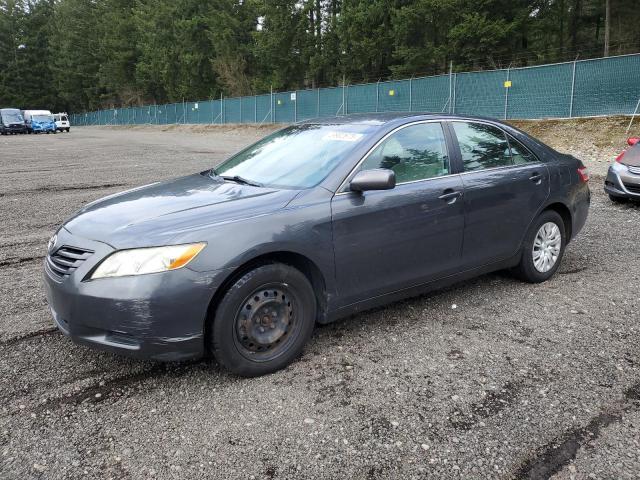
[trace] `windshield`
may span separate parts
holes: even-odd
[[[372,126],[355,124],[343,125],[306,124],[289,127],[266,137],[232,157],[214,170],[215,174],[227,178],[238,179],[242,182],[274,187],[293,188],[308,188],[318,184],[341,162],[343,158],[361,142],[371,132]]]
[[[53,122],[53,116],[51,115],[33,115],[32,117],[32,121],[43,122]]]
[[[1,114],[2,120],[6,123],[23,123],[23,118],[21,114],[17,111],[2,111]]]

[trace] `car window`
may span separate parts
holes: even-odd
[[[360,170],[366,170],[380,168],[389,169],[395,172],[397,183],[407,182],[426,179],[449,174],[449,158],[447,152],[446,143],[441,123],[422,123],[403,128],[394,133],[376,147],[361,165]]]
[[[464,171],[473,171],[512,165],[512,161],[509,146],[504,132],[496,127],[486,124],[467,122],[452,122],[453,127],[457,137],[461,152],[464,167]]]
[[[537,157],[527,149],[527,148],[514,138],[508,134],[508,139],[511,151],[512,160],[515,165],[519,165],[529,163],[534,163],[538,162]]]

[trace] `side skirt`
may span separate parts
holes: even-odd
[[[516,255],[508,259],[478,267],[425,283],[384,294],[351,304],[329,312],[318,322],[322,324],[327,324],[342,318],[381,306],[405,299],[418,296],[434,290],[438,290],[456,283],[489,273],[500,270],[511,268],[518,264],[521,256],[520,250]]]

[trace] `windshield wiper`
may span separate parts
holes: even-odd
[[[261,187],[264,185],[260,183],[250,180],[247,179],[237,175],[231,176],[219,175],[217,176],[227,181],[232,181],[236,183],[241,184],[259,187]]]

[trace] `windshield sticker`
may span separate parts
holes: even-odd
[[[364,135],[359,133],[343,132],[337,131],[333,131],[326,134],[323,138],[324,141],[337,141],[352,142],[356,142],[360,140]]]

